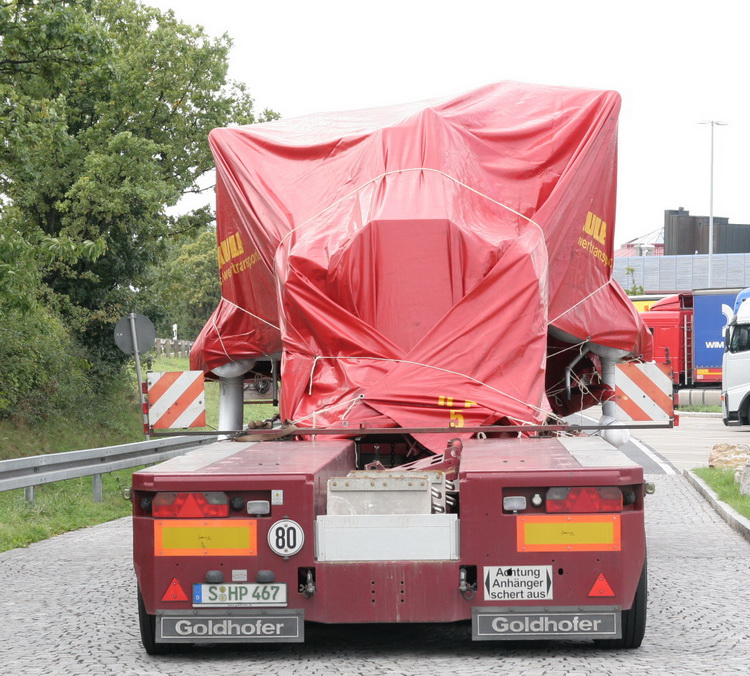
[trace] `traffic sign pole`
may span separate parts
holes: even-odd
[[[147,406],[144,392],[140,358],[138,346],[138,339],[136,329],[136,314],[131,312],[128,316],[130,327],[136,365],[136,369],[138,381],[138,388],[143,418],[145,440],[150,440],[149,430]]]

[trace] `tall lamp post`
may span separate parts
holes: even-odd
[[[714,126],[727,126],[727,123],[713,120],[701,122],[700,124],[709,124],[711,127],[711,146],[710,169],[710,193],[709,216],[708,253],[708,287],[713,289],[713,204],[714,182]]]

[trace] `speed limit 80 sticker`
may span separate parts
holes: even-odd
[[[304,532],[301,526],[293,520],[287,519],[283,519],[273,524],[269,530],[268,535],[268,543],[271,550],[278,555],[286,557],[294,555],[300,551],[304,543]]]

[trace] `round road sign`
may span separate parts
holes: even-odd
[[[132,312],[131,314],[119,320],[114,331],[114,339],[116,344],[121,350],[127,354],[135,354],[133,339],[133,326],[135,330],[135,338],[137,345],[139,354],[143,354],[154,347],[156,336],[154,324],[146,316]]]

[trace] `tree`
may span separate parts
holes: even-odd
[[[111,351],[111,322],[134,306],[134,298],[145,283],[147,270],[163,254],[165,242],[184,222],[201,230],[212,218],[204,209],[179,222],[165,213],[185,193],[199,191],[198,179],[213,166],[206,138],[211,128],[276,118],[271,110],[255,118],[252,100],[242,85],[227,81],[227,57],[231,44],[229,37],[210,38],[200,29],[179,22],[171,11],[164,13],[129,0],[0,0],[0,195],[6,196],[0,226],[14,249],[0,239],[0,266],[23,247],[23,261],[34,260],[42,283],[52,291],[50,298],[94,356],[106,360]],[[0,294],[12,292],[0,286]]]
[[[180,338],[194,340],[219,302],[221,294],[218,271],[216,232],[210,227],[203,230],[193,238],[184,237],[169,245],[163,262],[154,268],[154,279],[149,285],[149,303],[145,312],[154,320],[159,335],[171,336],[171,325],[177,324]]]
[[[626,279],[629,284],[628,288],[625,289],[627,295],[631,296],[640,295],[644,293],[644,289],[642,286],[635,284],[635,268],[629,266],[625,268]]]

